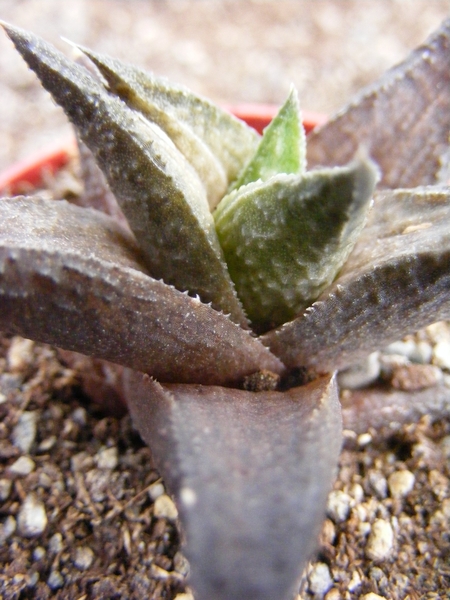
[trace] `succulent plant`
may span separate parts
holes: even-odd
[[[385,344],[438,319],[450,319],[450,230],[449,151],[450,75],[448,68],[450,25],[448,20],[432,38],[308,139],[307,153],[295,90],[262,136],[208,101],[137,68],[82,48],[96,70],[74,62],[34,35],[4,24],[10,39],[76,127],[85,163],[87,203],[102,211],[32,196],[0,200],[0,327],[7,333],[18,334],[122,365],[122,389],[135,423],[176,499],[186,536],[192,583],[198,599],[289,599],[314,546],[341,446],[341,419],[335,373]],[[377,173],[373,160],[380,172],[379,191],[374,192]]]

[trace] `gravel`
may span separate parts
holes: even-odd
[[[28,453],[35,440],[37,425],[37,413],[34,411],[24,411],[19,417],[17,423],[12,432],[12,437],[13,443],[22,453]]]
[[[394,532],[391,525],[388,521],[381,519],[376,519],[373,524],[367,541],[365,552],[367,558],[376,562],[384,561],[390,557],[394,546]]]
[[[17,522],[18,526],[18,532],[25,537],[36,537],[42,535],[46,528],[48,521],[45,507],[42,501],[38,500],[34,494],[30,493],[24,499],[19,510]]]
[[[323,563],[318,563],[313,566],[308,576],[309,586],[310,591],[314,594],[319,595],[324,595],[328,591],[329,591],[333,584],[333,581],[331,577],[330,571],[327,565]]]
[[[397,471],[391,474],[388,479],[388,484],[390,495],[394,498],[400,498],[405,496],[411,492],[414,486],[415,479],[415,475],[410,471],[405,469],[406,470]]]
[[[50,347],[32,343],[27,350],[33,356],[21,372],[10,373],[7,359],[9,346],[18,342],[16,338],[0,346],[0,381],[8,401],[0,405],[0,490],[2,501],[0,524],[0,596],[6,600],[25,598],[100,598],[193,600],[187,581],[189,566],[182,552],[175,507],[151,461],[150,454],[132,428],[128,417],[105,414],[82,393],[77,372],[67,368]],[[359,600],[372,593],[391,600],[403,600],[414,590],[444,598],[450,583],[450,537],[447,530],[450,519],[450,419],[423,417],[420,421],[392,429],[389,424],[358,435],[347,429],[338,477],[333,488],[316,558],[305,570],[298,600]],[[13,432],[24,407],[36,416],[36,432],[28,454],[13,445]],[[36,467],[27,475],[11,474],[11,466],[32,460]],[[50,451],[42,443],[52,439]]]

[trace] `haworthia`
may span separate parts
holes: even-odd
[[[256,329],[265,330],[290,320],[315,300],[324,288],[330,284],[347,258],[363,226],[376,181],[377,173],[373,163],[366,159],[358,159],[344,167],[311,172],[304,175],[277,175],[264,182],[251,183],[228,195],[219,206],[215,213],[216,228],[227,262],[230,273],[246,312]]]
[[[210,101],[193,93],[186,88],[173,84],[163,77],[158,77],[139,68],[97,53],[85,48],[81,48],[96,66],[107,81],[110,89],[120,97],[129,105],[160,125],[201,174],[201,178],[209,184],[210,193],[213,197],[212,205],[215,206],[225,190],[219,176],[224,174],[226,184],[233,182],[254,153],[259,141],[259,135],[242,121],[223,110]],[[221,192],[212,190],[215,178]],[[208,169],[213,170],[213,175],[207,173]]]
[[[173,285],[178,289],[199,295],[202,301],[211,302],[214,308],[229,313],[235,322],[245,325],[246,319],[229,276],[215,230],[204,189],[195,171],[169,138],[159,127],[128,107],[118,98],[108,93],[99,82],[82,67],[72,62],[49,44],[30,33],[4,24],[5,29],[18,50],[77,128],[81,138],[92,151],[120,205],[137,239],[148,267],[153,276]]]

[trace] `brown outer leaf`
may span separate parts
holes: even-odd
[[[91,209],[83,209],[64,202],[21,198],[0,200],[0,329],[71,350],[102,358],[149,373],[163,381],[198,382],[210,384],[238,385],[244,376],[264,368],[281,374],[283,366],[266,348],[222,314],[146,274],[136,244],[131,235],[111,218]]]
[[[382,76],[378,82],[362,91],[353,101],[318,131],[309,136],[307,151],[309,165],[343,165],[353,157],[358,147],[362,145],[380,167],[382,172],[381,186],[394,188],[424,185],[447,182],[450,175],[450,153],[449,144],[450,122],[450,18],[441,27],[424,45],[413,51],[405,61]]]
[[[94,208],[107,214],[113,217],[125,227],[131,231],[124,215],[118,204],[116,199],[110,188],[102,171],[98,166],[92,153],[77,135],[77,144],[79,156],[81,176],[83,184],[83,192],[81,196],[70,199],[71,203],[88,208]]]
[[[376,195],[375,204],[369,221],[347,262],[336,280],[302,316],[260,338],[288,367],[305,366],[317,372],[331,371],[349,366],[375,350],[437,320],[450,318],[450,230],[448,226],[450,215],[450,188],[443,190],[420,188],[416,190],[385,191]]]
[[[284,392],[250,392],[213,387],[177,385],[163,387],[147,378],[143,380],[137,373],[128,373],[127,396],[132,417],[143,438],[150,446],[157,465],[175,497],[187,538],[186,554],[191,566],[191,578],[197,600],[256,600],[291,599],[303,567],[316,542],[341,444],[341,425],[340,410],[334,378],[327,376],[305,386]]]
[[[431,419],[442,419],[450,416],[450,390],[444,382],[429,388],[412,392],[385,388],[381,386],[373,388],[357,390],[345,390],[341,392],[342,412],[344,427],[359,434],[367,432],[371,428],[380,431],[382,427],[388,427],[391,431],[400,427],[400,425],[416,422],[425,414]]]

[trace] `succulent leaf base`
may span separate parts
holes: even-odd
[[[335,372],[354,363],[380,347],[437,320],[450,318],[450,192],[449,188],[450,24],[448,20],[425,44],[356,99],[306,141],[295,89],[262,136],[207,100],[152,74],[83,48],[84,61],[72,61],[35,35],[3,23],[14,45],[76,127],[85,181],[84,207],[35,197],[2,198],[0,204],[0,329],[122,365],[121,389],[136,424],[177,502],[191,566],[191,582],[198,600],[291,599],[303,568],[314,549],[341,444],[341,420]]]

